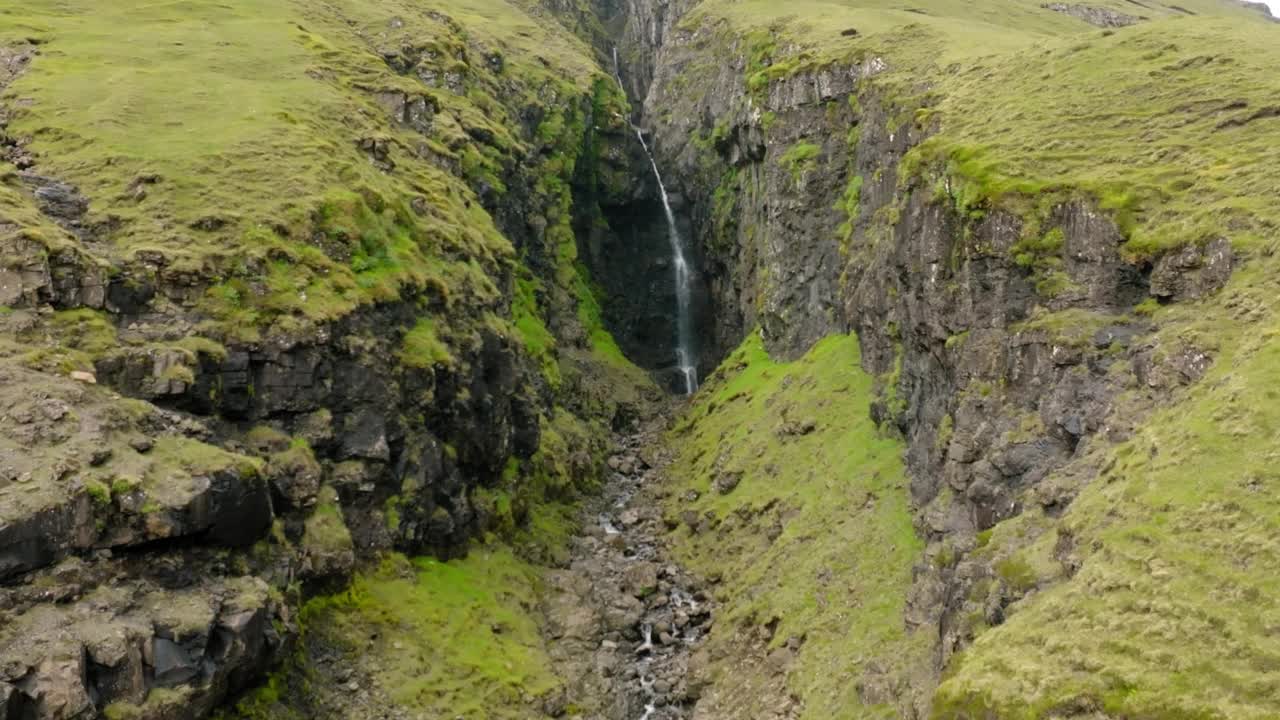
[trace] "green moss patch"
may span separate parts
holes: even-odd
[[[537,573],[508,550],[494,547],[474,551],[467,559],[447,562],[391,556],[376,569],[358,576],[348,592],[310,602],[302,614],[307,627],[326,641],[336,643],[363,657],[365,667],[374,668],[377,685],[401,707],[432,716],[475,719],[529,718],[539,715],[525,704],[559,687],[542,644],[542,638],[526,604],[536,595]]]
[[[512,311],[514,326],[527,353],[538,362],[544,376],[553,388],[558,388],[562,379],[556,355],[557,340],[546,326],[538,299],[538,293],[541,288],[541,283],[529,273],[516,278],[516,290]]]
[[[401,363],[407,367],[422,369],[430,369],[437,366],[450,367],[456,362],[447,345],[438,337],[434,322],[429,319],[422,319],[405,335],[400,353]]]
[[[781,157],[780,161],[792,176],[793,180],[799,184],[805,175],[817,167],[818,159],[821,154],[821,147],[815,144],[807,142],[800,142],[790,147]]]

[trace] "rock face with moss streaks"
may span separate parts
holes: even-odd
[[[946,28],[926,19],[893,27],[855,7],[833,9],[820,28],[760,3],[700,3],[661,23],[662,32],[635,32],[674,10],[667,3],[642,3],[628,35],[657,59],[637,63],[631,74],[653,81],[641,90],[659,159],[686,194],[705,257],[721,348],[733,347],[754,326],[774,356],[796,358],[827,334],[854,330],[861,341],[861,366],[878,380],[877,398],[860,411],[903,440],[917,534],[928,546],[915,563],[914,579],[902,619],[911,632],[934,638],[934,656],[906,669],[876,659],[883,673],[859,689],[863,702],[892,704],[906,718],[928,715],[941,670],[961,659],[955,655],[1087,564],[1070,511],[1080,494],[1113,471],[1115,453],[1166,403],[1184,401],[1217,362],[1214,339],[1187,327],[1184,313],[1163,314],[1164,305],[1200,303],[1188,312],[1230,315],[1221,300],[1249,251],[1261,215],[1240,216],[1235,233],[1211,222],[1187,235],[1176,218],[1198,217],[1194,193],[1118,197],[1060,157],[1040,161],[1061,174],[1048,182],[1016,158],[1034,157],[1053,132],[1013,137],[982,104],[994,86],[1046,98],[1061,90],[1023,76],[1016,48],[1005,65],[963,60],[973,31],[959,9],[920,8],[920,17],[948,16]],[[1107,8],[1053,6],[1012,9],[1007,27],[1077,38],[1085,22],[1120,28],[1136,19]],[[1145,63],[1187,91],[1204,87],[1190,34],[1176,52]],[[1161,43],[1161,34],[1191,26],[1169,21],[1121,36],[1119,56]],[[1205,33],[1265,33],[1242,13],[1233,21],[1204,20]],[[1177,96],[1124,100],[1109,91],[1096,110],[1100,119],[1118,102],[1148,108]],[[1202,142],[1219,142],[1220,119],[1179,124]],[[1138,62],[1105,56],[1110,31],[1091,45],[1090,68]],[[1131,152],[1120,134],[1092,137],[1100,154]],[[1143,193],[1143,158],[1129,160],[1130,193]],[[1071,82],[1093,83],[1069,61],[1049,66]],[[987,164],[980,141],[1021,151]],[[973,707],[1016,707],[1020,699],[998,694]],[[1232,7],[1207,6],[1169,14],[1233,14]],[[958,683],[943,688],[952,698],[978,692]],[[1193,175],[1197,168],[1175,164],[1162,170]],[[1072,50],[1047,50],[1054,64]],[[983,82],[994,64],[999,81]]]
[[[502,22],[488,26],[463,9],[368,1],[352,3],[200,3],[152,9],[130,18],[97,3],[10,3],[0,38],[0,300],[0,718],[198,718],[262,680],[297,644],[303,600],[347,587],[357,564],[392,550],[447,558],[464,554],[477,534],[527,532],[543,502],[572,502],[600,470],[599,430],[634,417],[657,390],[617,349],[579,256],[576,227],[640,193],[627,185],[632,157],[612,147],[627,127],[621,93],[588,46],[537,7],[500,4]],[[150,37],[134,57],[117,56],[126,26]],[[147,66],[189,73],[177,89]],[[81,80],[97,89],[91,98],[67,86]],[[183,58],[161,58],[162,47],[184,47]]]

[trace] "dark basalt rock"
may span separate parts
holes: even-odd
[[[284,624],[264,582],[247,578],[217,579],[216,563],[199,554],[183,557],[184,577],[166,576],[161,568],[133,567],[129,559],[65,565],[36,577],[46,588],[72,584],[76,593],[55,609],[13,597],[22,591],[0,589],[0,599],[19,599],[18,609],[9,614],[0,666],[0,709],[4,718],[84,718],[100,716],[102,708],[113,703],[141,704],[153,688],[184,687],[186,703],[165,709],[165,717],[194,718],[205,716],[219,697],[241,689],[262,671],[282,645],[272,621]]]
[[[1159,258],[1151,274],[1151,294],[1163,301],[1182,301],[1199,299],[1222,289],[1230,278],[1234,269],[1236,258],[1230,242],[1224,238],[1216,238],[1201,247],[1193,244]]]
[[[158,637],[152,640],[151,655],[155,681],[158,687],[173,687],[187,682],[195,678],[199,672],[199,668],[185,647],[168,639]]]
[[[247,547],[260,540],[270,527],[273,517],[271,499],[265,482],[257,473],[247,478],[229,472],[221,472],[212,477],[208,503],[207,538],[214,543],[229,547]],[[196,522],[197,527],[204,523]]]
[[[0,681],[0,717],[9,720],[20,717],[19,712],[19,704],[18,691],[11,685]]]
[[[67,553],[73,547],[85,547],[87,521],[91,518],[90,505],[87,497],[80,497],[26,516],[15,522],[0,525],[0,580],[48,565]]]
[[[48,345],[51,311],[93,308],[115,325],[121,343],[70,378],[54,371],[31,371],[0,359],[0,386],[39,385],[39,405],[12,408],[0,397],[0,437],[59,459],[57,468],[15,466],[0,456],[0,689],[0,719],[49,720],[98,716],[109,703],[142,704],[156,687],[181,690],[182,707],[145,707],[140,718],[197,719],[254,680],[289,648],[292,613],[267,587],[339,590],[360,558],[388,550],[456,556],[483,526],[472,495],[479,485],[498,486],[511,459],[528,460],[540,449],[543,421],[557,404],[607,425],[628,417],[610,397],[550,388],[500,318],[510,317],[511,260],[504,256],[483,267],[494,293],[405,290],[397,300],[364,306],[342,318],[249,342],[201,343],[198,351],[174,346],[201,325],[204,298],[217,270],[182,265],[155,248],[106,260],[110,227],[76,187],[34,169],[20,174],[21,187],[50,221],[39,228],[59,241],[45,244],[13,225],[0,226],[0,327]],[[500,171],[507,193],[473,187],[507,236],[556,295],[544,310],[567,355],[583,346],[575,304],[554,281],[557,257],[547,251],[545,218],[561,204],[533,192],[535,166],[514,161]],[[459,175],[459,163],[411,134],[431,133],[439,108],[428,87],[422,93],[367,91],[386,110],[386,128],[367,127],[345,139],[385,171],[410,154]],[[504,77],[495,94],[512,93],[512,117],[538,128],[521,87],[508,87],[509,65],[499,53],[477,52],[475,69],[437,68],[432,47],[407,45],[382,54],[390,66],[433,87],[467,92],[485,69]],[[426,368],[402,361],[405,334],[427,315],[448,326],[454,361]],[[165,218],[183,236],[229,230],[236,209],[209,208],[195,218]],[[146,201],[161,177],[143,172],[116,198],[93,198],[93,206]],[[0,107],[0,160],[31,164],[31,157],[2,131],[8,117]],[[566,460],[574,481],[584,485],[597,460],[591,447]],[[611,194],[630,194],[631,158],[614,157]],[[510,144],[511,139],[487,127],[468,126],[465,143]],[[28,60],[0,48],[0,87]],[[298,238],[343,262],[351,249],[326,238]],[[290,237],[292,218],[263,219],[280,237]],[[314,531],[321,498],[334,537]],[[432,198],[407,199],[414,213],[433,215]],[[264,427],[284,439],[283,444],[251,440]],[[573,385],[600,381],[575,366]],[[47,493],[26,505],[25,482]],[[591,106],[590,93],[562,100]],[[227,461],[219,448],[244,456]],[[215,549],[252,547],[253,554]],[[515,515],[529,512],[520,498]],[[276,519],[283,533],[268,533]]]

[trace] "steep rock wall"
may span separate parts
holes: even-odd
[[[880,398],[863,411],[906,440],[911,501],[927,551],[919,560],[904,623],[934,644],[933,658],[886,694],[883,681],[868,681],[864,701],[893,701],[905,717],[927,717],[941,669],[984,628],[1002,623],[1006,607],[1035,589],[982,549],[994,525],[1019,516],[1057,518],[1098,471],[1095,445],[1123,441],[1144,415],[1202,377],[1213,359],[1201,347],[1158,337],[1145,309],[1152,303],[1204,298],[1227,283],[1235,261],[1230,245],[1221,241],[1137,262],[1121,253],[1125,237],[1111,217],[1087,199],[1062,199],[1036,221],[992,207],[972,207],[945,167],[903,163],[909,152],[932,133],[930,87],[893,77],[890,62],[871,53],[851,61],[788,68],[779,34],[737,32],[727,21],[696,12],[643,38],[658,41],[645,108],[659,156],[688,194],[717,312],[716,343],[729,348],[757,326],[770,352],[796,358],[827,334],[856,329],[862,345],[861,365],[880,380]],[[642,28],[671,9],[651,4],[639,9]],[[1060,554],[1069,575],[1070,549]],[[634,72],[648,78],[648,65]]]

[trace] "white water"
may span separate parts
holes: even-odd
[[[643,642],[636,650],[636,655],[643,655],[651,653],[654,649],[652,638],[652,626],[646,623],[642,627]]]
[[[697,355],[691,320],[692,276],[668,193],[655,158],[643,136],[643,132],[633,124],[633,129],[650,162],[659,190],[668,225],[668,233],[674,269],[677,306],[677,335],[676,339],[677,367],[683,378],[686,395],[692,395],[697,391],[699,384],[697,365]],[[617,50],[615,46],[613,53],[615,76],[620,88],[625,89],[620,73]]]

